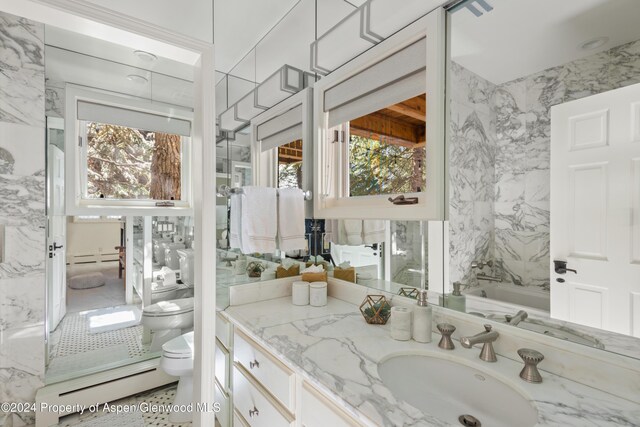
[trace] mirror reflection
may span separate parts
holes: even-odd
[[[192,67],[130,47],[118,45],[46,25],[45,31],[47,143],[47,230],[47,334],[46,383],[53,383],[157,357],[164,341],[193,328],[193,222],[191,216],[131,216],[116,209],[108,212],[99,210],[71,216],[65,212],[65,160],[69,153],[65,146],[65,119],[70,119],[66,94],[73,87],[100,98],[118,99],[117,105],[86,100],[77,103],[77,116],[71,121],[79,131],[78,158],[78,177],[82,199],[108,201],[125,205],[141,200],[181,201],[188,192],[190,121],[168,116],[160,123],[147,113],[127,108],[128,103],[144,102],[149,110],[176,111],[178,116],[187,116],[192,106]],[[158,304],[177,301],[184,309],[182,322],[174,328],[159,320]]]
[[[628,216],[616,214],[624,211],[634,215],[637,208],[632,205],[633,159],[638,153],[632,134],[614,130],[633,128],[635,120],[625,96],[636,91],[640,76],[637,28],[621,34],[617,19],[599,20],[600,9],[586,7],[579,1],[566,2],[563,13],[574,18],[558,22],[554,13],[532,21],[527,11],[556,7],[555,2],[540,2],[491,0],[492,12],[477,16],[463,4],[449,11],[450,53],[449,68],[449,202],[450,280],[445,286],[445,293],[466,300],[466,311],[508,324],[566,340],[637,357],[637,308],[633,303],[640,276],[633,251],[635,239]],[[615,16],[639,16],[635,4],[606,5]],[[514,60],[514,47],[527,52],[526,60]],[[462,296],[454,294],[453,283],[459,282]]]

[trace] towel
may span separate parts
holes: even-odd
[[[244,194],[234,194],[231,195],[230,210],[230,229],[229,233],[230,243],[230,248],[235,249],[233,248],[242,249],[242,207],[245,196]]]
[[[363,244],[362,232],[363,232],[363,220],[344,220],[344,228],[346,235],[347,244],[353,246],[358,246]]]
[[[245,186],[243,189],[244,195],[241,208],[242,212],[241,218],[242,232],[241,240],[243,253],[247,254],[254,253],[273,253],[276,249],[277,219],[277,193],[275,188],[260,187],[252,186]]]
[[[364,244],[369,245],[385,241],[385,221],[381,220],[363,220],[363,234]]]
[[[298,188],[283,188],[279,190],[278,205],[278,237],[279,249],[286,252],[296,250],[305,249],[307,246],[305,238],[305,211],[304,194],[302,190]]]

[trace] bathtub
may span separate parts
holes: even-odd
[[[511,304],[516,306],[520,306],[524,309],[535,309],[548,314],[550,310],[550,293],[538,289],[513,285],[498,285],[494,284],[477,287],[469,290],[463,293],[468,297],[479,302],[490,300]]]

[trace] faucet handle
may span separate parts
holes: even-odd
[[[544,359],[544,355],[536,350],[526,348],[522,348],[517,351],[519,356],[523,359],[525,365],[519,375],[524,380],[531,383],[542,383],[542,377],[537,369],[537,365]]]
[[[454,350],[455,346],[451,338],[452,333],[457,329],[454,325],[446,323],[437,323],[437,328],[440,332],[442,336],[438,345],[438,347],[447,350]]]

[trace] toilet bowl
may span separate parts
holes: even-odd
[[[170,285],[166,285],[162,282],[152,282],[151,287],[151,303],[154,304],[160,301],[164,301],[171,300],[177,298],[179,287],[177,284]]]
[[[178,249],[177,253],[179,257],[180,272],[180,276],[183,283],[189,287],[193,287],[194,283],[194,254],[193,249]]]
[[[186,409],[192,400],[193,386],[193,332],[189,332],[172,339],[162,345],[162,353],[160,365],[164,372],[173,376],[179,377],[178,385],[173,404],[174,408],[170,413],[168,418],[169,422],[176,424],[190,422],[192,421],[192,413]]]
[[[165,265],[169,268],[173,270],[179,270],[180,266],[179,257],[177,251],[179,249],[184,249],[185,245],[182,243],[163,243],[165,253],[164,257]]]
[[[152,336],[150,348],[150,352],[160,351],[164,343],[188,331],[193,327],[194,307],[194,298],[187,298],[161,301],[144,308],[142,315],[142,324],[150,329]]]

